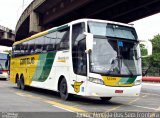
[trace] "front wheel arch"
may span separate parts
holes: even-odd
[[[69,100],[70,99],[72,95],[68,93],[68,86],[66,78],[63,76],[61,77],[60,78],[58,82],[58,88],[60,95],[61,99],[65,100]]]

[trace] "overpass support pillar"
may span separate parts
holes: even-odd
[[[32,34],[37,33],[41,31],[41,26],[39,26],[39,15],[35,12],[33,11],[30,15],[30,20],[29,33]]]

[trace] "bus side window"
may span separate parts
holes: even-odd
[[[45,46],[44,46],[47,52],[48,51],[55,51],[56,50],[55,46],[56,42],[56,32],[52,32],[52,33],[46,35],[45,38]]]
[[[69,49],[69,28],[65,28],[65,29],[57,31],[57,37],[56,46],[57,50],[62,50]]]
[[[15,48],[15,46],[13,46],[12,49],[12,55],[10,56],[15,57],[15,52],[14,54]]]
[[[30,54],[34,54],[35,52],[35,40],[29,40],[28,43],[28,52],[29,56]]]
[[[78,64],[78,71],[77,69],[78,74],[83,75],[87,75],[87,56],[85,52],[86,48],[86,44],[85,39],[83,39],[79,41],[78,44],[78,56],[77,60]]]
[[[22,55],[28,55],[28,46],[27,42],[22,43],[24,44],[24,54]]]
[[[88,58],[84,55],[86,55],[85,50],[84,39],[79,39],[80,35],[85,31],[85,23],[81,23],[73,25],[72,32],[72,53],[73,69],[75,74],[83,75],[87,75],[87,65],[86,58]]]
[[[35,39],[35,53],[42,53],[43,49],[44,39],[43,37],[37,37],[39,38]]]
[[[23,56],[24,54],[24,43],[20,44],[21,49],[20,52],[20,56]]]
[[[12,49],[12,57],[15,57],[15,52],[14,54],[15,48],[15,46],[13,46]]]
[[[14,52],[14,57],[16,57],[20,56],[20,45],[18,44],[19,45],[15,45]]]

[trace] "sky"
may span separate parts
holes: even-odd
[[[11,29],[14,30],[16,26],[16,24],[20,16],[23,11],[33,0],[0,0],[0,25]],[[136,29],[136,30],[138,34],[139,39],[144,40],[151,39],[156,35],[159,33],[160,35],[160,13],[153,15],[146,18],[144,18],[140,20],[133,22],[132,23]],[[2,49],[2,47],[0,47],[0,51]],[[3,49],[7,49],[5,48],[3,48]]]

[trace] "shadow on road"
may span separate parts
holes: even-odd
[[[78,104],[87,105],[91,105],[95,106],[93,105],[103,106],[107,105],[108,106],[113,106],[122,105],[121,103],[115,102],[114,102],[111,100],[107,102],[103,102],[99,99],[101,98],[84,97],[76,95],[73,95],[71,99],[67,101],[62,100],[61,102],[64,103],[70,103],[70,102]],[[24,91],[38,95],[47,97],[51,99],[54,97],[54,99],[58,99],[59,101],[60,97],[58,92],[56,92],[49,90],[38,88],[30,87],[26,87],[28,88]],[[20,90],[16,87],[11,87],[17,90]]]
[[[9,81],[5,79],[7,78],[0,78],[0,81]]]

